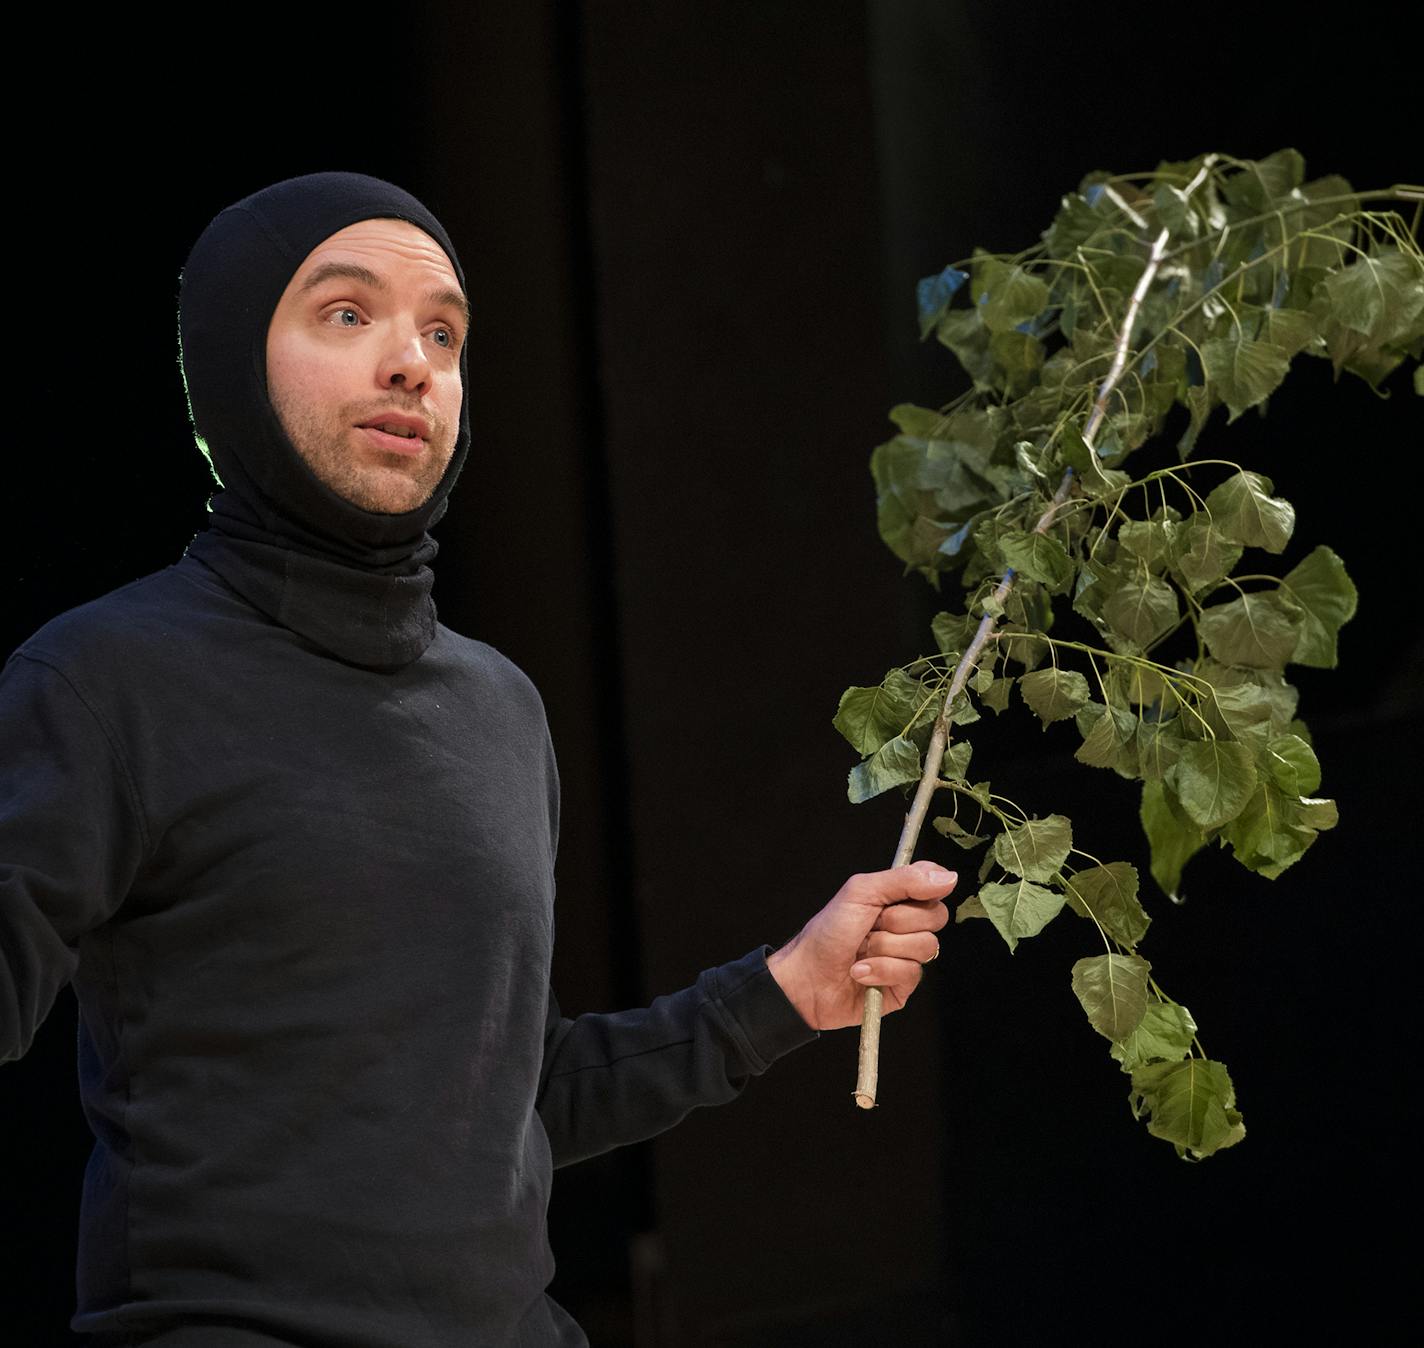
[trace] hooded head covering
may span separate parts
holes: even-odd
[[[222,489],[212,498],[210,526],[187,549],[268,616],[345,661],[375,668],[396,668],[420,656],[435,635],[430,566],[437,546],[427,531],[440,519],[470,444],[466,347],[461,350],[462,406],[453,457],[429,500],[411,511],[388,515],[366,510],[337,495],[317,477],[289,441],[267,395],[266,336],[276,306],[297,268],[318,244],[345,227],[365,219],[393,218],[416,225],[442,246],[463,289],[464,274],[444,228],[418,200],[392,184],[357,173],[319,173],[283,181],[245,198],[217,215],[198,239],[182,272],[179,315],[181,360],[195,433]]]

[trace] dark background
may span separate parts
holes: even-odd
[[[945,402],[963,383],[947,352],[915,342],[913,283],[975,247],[1024,248],[1087,170],[1129,171],[1212,148],[1257,157],[1288,144],[1364,188],[1420,178],[1416,67],[1386,5],[1352,5],[1324,28],[1297,9],[830,0],[422,4],[307,22],[302,8],[211,10],[191,30],[33,31],[8,152],[11,324],[20,360],[5,455],[6,651],[55,613],[173,561],[202,521],[206,472],[186,430],[174,343],[176,279],[188,246],[218,208],[280,177],[334,166],[390,177],[424,198],[459,245],[471,288],[474,449],[441,534],[436,595],[444,622],[499,646],[545,694],[565,787],[556,990],[567,1013],[637,1004],[760,942],[783,940],[854,871],[887,864],[899,829],[899,802],[845,803],[850,752],[829,725],[840,691],[918,653],[935,602],[877,542],[867,458],[895,401]],[[1202,444],[1268,473],[1300,510],[1292,561],[1322,540],[1345,556],[1363,594],[1336,673],[1299,679],[1342,826],[1274,884],[1210,855],[1188,869],[1184,907],[1157,902],[1146,952],[1235,1077],[1250,1136],[1204,1166],[1185,1166],[1129,1118],[1121,1079],[1067,988],[1083,933],[1064,921],[1013,957],[983,924],[953,929],[911,1010],[886,1024],[880,1109],[853,1110],[854,1033],[836,1034],[782,1062],[731,1108],[697,1115],[662,1140],[559,1173],[552,1221],[561,1296],[599,1345],[996,1344],[1132,1333],[1167,1343],[1345,1325],[1374,1342],[1414,1278],[1409,1246],[1392,1232],[1411,1210],[1415,793],[1408,784],[1420,727],[1417,579],[1419,403],[1397,376],[1385,401],[1312,361],[1273,399],[1269,418],[1214,425]],[[72,1000],[64,993],[27,1058],[0,1073],[0,1283],[7,1342],[66,1344],[85,1127],[75,1099]],[[1071,732],[1040,736],[1021,711],[979,734],[976,765],[1032,810],[1065,809],[1095,852],[1145,862],[1129,784],[1070,763]]]

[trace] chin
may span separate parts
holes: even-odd
[[[347,501],[371,513],[393,515],[406,513],[423,505],[429,500],[438,484],[419,482],[401,474],[396,480],[380,480],[360,479],[339,485],[329,484]]]
[[[404,514],[421,506],[429,499],[431,492],[426,492],[422,495],[413,495],[406,497],[396,497],[389,494],[370,494],[359,497],[353,496],[345,497],[351,503],[371,513],[377,514],[394,515]]]

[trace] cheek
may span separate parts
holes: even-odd
[[[340,371],[320,353],[289,347],[283,349],[269,349],[267,377],[269,398],[275,408],[299,409],[310,415],[341,401],[345,395],[339,377]]]
[[[442,414],[449,423],[453,435],[457,432],[463,401],[463,386],[457,371],[453,376],[443,376],[440,398]]]

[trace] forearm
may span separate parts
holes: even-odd
[[[768,972],[763,949],[703,973],[692,987],[657,999],[646,1009],[562,1020],[552,999],[538,1109],[551,1143],[555,1165],[564,1165],[658,1134],[675,1124],[694,1108],[727,1102],[782,1054],[815,1037]]]

